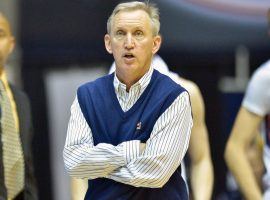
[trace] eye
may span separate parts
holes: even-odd
[[[142,37],[143,36],[143,32],[140,30],[136,30],[138,31],[135,31],[134,35],[137,37]]]
[[[117,36],[124,36],[125,35],[124,31],[120,30],[119,29],[116,33]]]

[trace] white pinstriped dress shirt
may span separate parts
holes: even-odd
[[[71,107],[71,114],[68,126],[66,141],[63,153],[66,168],[70,175],[74,177],[92,179],[104,177],[126,184],[138,187],[143,187],[158,188],[164,185],[179,166],[186,152],[188,147],[191,130],[193,124],[188,92],[182,92],[157,120],[154,126],[149,139],[147,140],[145,150],[141,153],[139,149],[140,143],[138,140],[127,141],[115,146],[105,143],[100,143],[94,146],[93,141],[92,132],[83,115],[76,97]],[[117,79],[116,75],[114,78],[114,86],[116,94],[123,111],[129,110],[139,98],[149,84],[154,69],[150,66],[150,70],[136,83],[130,88],[129,92],[126,92],[126,86]]]

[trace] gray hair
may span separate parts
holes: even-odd
[[[159,9],[153,4],[147,2],[143,2],[133,1],[132,2],[122,3],[118,4],[113,11],[109,18],[107,22],[107,32],[109,33],[111,32],[111,28],[112,22],[116,14],[120,12],[121,11],[127,11],[142,10],[146,12],[149,16],[151,20],[152,30],[154,36],[158,35],[159,33],[160,28],[159,13]]]

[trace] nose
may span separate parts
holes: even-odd
[[[124,46],[125,44],[125,48],[129,49],[133,48],[135,44],[134,45],[134,40],[131,34],[127,34],[126,37],[125,42]]]

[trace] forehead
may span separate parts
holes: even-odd
[[[11,33],[10,27],[8,22],[7,22],[6,18],[4,18],[0,13],[0,30],[1,32],[5,32],[9,34]]]
[[[119,12],[115,15],[113,25],[117,27],[120,26],[120,27],[125,26],[123,27],[134,26],[149,26],[151,22],[150,19],[149,15],[143,10],[136,10],[132,11],[121,11]]]

